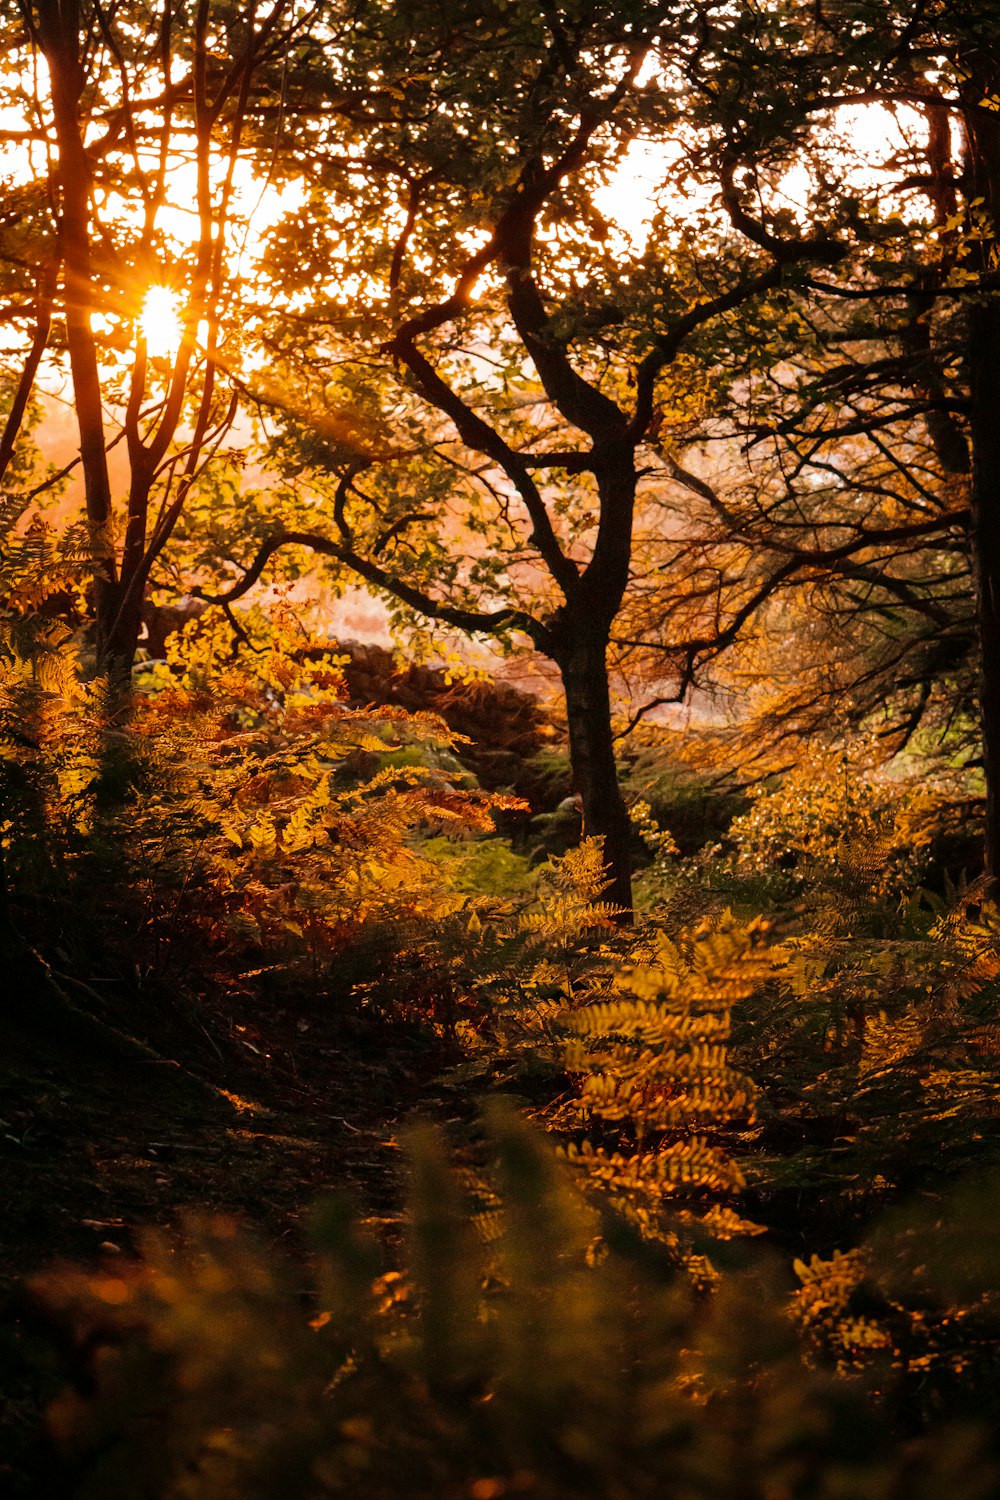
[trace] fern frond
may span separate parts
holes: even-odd
[[[740,924],[727,912],[715,929],[703,927],[678,944],[661,935],[647,950],[650,959],[615,976],[615,987],[628,993],[564,1012],[565,1066],[579,1078],[578,1110],[584,1116],[618,1128],[623,1138],[678,1135],[691,1129],[753,1119],[757,1092],[751,1079],[728,1065],[732,1007],[755,992],[775,971],[774,955],[766,948],[766,923]],[[652,1210],[677,1185],[707,1193],[738,1191],[743,1179],[739,1170],[722,1149],[708,1146],[700,1135],[679,1138],[662,1140],[650,1151],[610,1150],[589,1143],[566,1150],[571,1163],[613,1199],[628,1199],[631,1217],[641,1233],[663,1240],[665,1233]]]
[[[654,1151],[627,1155],[620,1152],[608,1152],[587,1142],[566,1147],[563,1154],[571,1166],[584,1172],[607,1188],[657,1202],[683,1189],[726,1193],[740,1191],[746,1182],[741,1171],[722,1150],[709,1144],[703,1137],[694,1136]]]
[[[730,1027],[730,1009],[694,1014],[686,1009],[670,1010],[663,1004],[650,1001],[618,999],[594,1004],[566,1014],[564,1021],[567,1030],[589,1036],[606,1036],[615,1035],[640,1038],[648,1044],[666,1044],[676,1040],[705,1041],[728,1038]]]
[[[582,1085],[581,1106],[587,1113],[612,1122],[628,1122],[639,1137],[651,1132],[682,1128],[703,1117],[723,1124],[740,1119],[751,1119],[757,1092],[752,1083],[741,1075],[722,1070],[714,1074],[699,1075],[685,1084],[677,1080],[654,1078],[637,1086],[633,1082],[599,1074],[586,1079]]]

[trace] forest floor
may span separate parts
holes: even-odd
[[[363,1221],[390,1243],[398,1236],[403,1158],[397,1137],[413,1114],[445,1118],[463,1103],[435,1082],[450,1059],[431,1032],[374,1017],[348,1017],[318,1003],[297,1003],[293,1012],[263,1005],[241,1009],[238,1026],[225,1010],[162,1028],[144,1027],[158,1055],[108,1052],[49,1027],[0,1028],[0,1492],[27,1498],[52,1494],[43,1429],[44,1407],[67,1377],[69,1353],[53,1346],[51,1329],[37,1321],[26,1281],[61,1258],[88,1265],[136,1250],[144,1227],[173,1232],[190,1213],[231,1214],[294,1256],[302,1252],[310,1207],[327,1192],[349,1197]]]

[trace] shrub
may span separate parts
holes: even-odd
[[[861,883],[882,894],[913,888],[926,866],[947,799],[944,793],[919,782],[894,781],[879,772],[863,755],[838,754],[814,745],[776,783],[766,782],[751,790],[752,808],[733,820],[728,835],[742,864],[765,872],[776,864],[801,871],[836,870],[854,884]]]
[[[304,655],[295,621],[280,611],[253,622],[257,649],[236,649],[226,621],[201,620],[170,638],[169,662],[141,673],[142,690],[123,717],[121,704],[109,705],[104,684],[84,681],[72,643],[9,656],[0,690],[0,716],[12,725],[7,740],[4,819],[0,829],[12,905],[23,928],[43,942],[33,914],[42,903],[48,908],[47,933],[72,954],[74,945],[132,943],[122,963],[146,976],[172,966],[172,952],[226,954],[229,968],[267,966],[273,976],[316,987],[334,956],[367,924],[447,915],[465,904],[466,895],[448,890],[436,863],[421,852],[417,835],[449,830],[492,830],[492,810],[511,801],[453,780],[447,759],[452,737],[439,719],[392,709],[348,709],[336,664]]]

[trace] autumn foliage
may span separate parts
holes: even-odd
[[[19,0],[0,46],[0,981],[1,1477],[19,1500],[347,1500],[989,1500],[1000,1492],[998,1244],[1000,1039],[1000,53],[994,3],[897,0],[390,1]]]

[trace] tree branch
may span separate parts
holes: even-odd
[[[285,546],[301,546],[340,562],[376,587],[382,589],[428,618],[441,621],[465,632],[500,635],[512,628],[522,631],[541,647],[546,637],[545,627],[525,612],[510,608],[487,613],[463,609],[435,599],[414,586],[394,577],[376,564],[319,532],[282,530],[264,541],[240,581],[221,594],[212,595],[199,588],[191,592],[209,604],[226,605],[245,595],[260,579],[271,557]]]
[[[641,361],[636,372],[636,401],[633,415],[628,428],[629,437],[637,443],[643,437],[653,417],[653,400],[656,380],[662,370],[676,357],[687,338],[706,322],[741,305],[751,298],[780,284],[784,268],[776,264],[765,271],[744,278],[728,291],[697,304],[674,322],[668,330],[658,336],[651,351]]]
[[[475,413],[442,378],[426,358],[410,341],[397,336],[392,343],[392,349],[411,372],[421,393],[452,421],[462,441],[471,448],[498,463],[514,484],[527,510],[533,528],[531,538],[552,577],[568,599],[580,582],[577,565],[563,553],[541,495],[522,457],[507,444],[499,433]]]
[[[39,274],[35,326],[30,347],[25,362],[0,439],[0,481],[10,464],[39,365],[48,341],[55,290],[60,262],[57,255]]]

